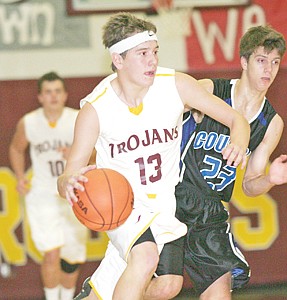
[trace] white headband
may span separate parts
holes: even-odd
[[[157,38],[156,34],[152,31],[143,31],[145,32],[141,32],[129,37],[122,40],[111,46],[109,49],[110,54],[115,53],[120,54],[139,45],[140,44],[145,42],[148,41],[156,40],[157,42]]]

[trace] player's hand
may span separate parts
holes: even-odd
[[[75,191],[76,190],[85,191],[84,187],[82,183],[87,182],[88,178],[83,175],[88,171],[96,168],[96,165],[90,165],[85,167],[81,168],[79,172],[71,174],[65,174],[61,175],[58,179],[58,188],[60,195],[64,195],[68,202],[72,205],[73,205],[73,203],[78,201]]]
[[[244,169],[247,163],[247,158],[246,151],[247,150],[240,147],[237,145],[230,143],[229,145],[222,150],[223,159],[227,160],[227,165],[237,167],[241,162],[241,169]]]
[[[27,194],[30,189],[30,181],[26,178],[20,178],[22,179],[18,179],[17,186],[16,188],[20,195],[22,195],[22,196]]]
[[[287,183],[287,155],[281,155],[278,157],[271,163],[268,176],[269,176],[269,180],[271,184],[277,185],[281,185],[282,184]]]

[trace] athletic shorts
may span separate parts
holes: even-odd
[[[113,230],[107,231],[107,234],[112,243],[117,249],[121,257],[126,261],[128,256],[131,249],[142,234],[149,228],[150,228],[155,241],[157,245],[163,245],[171,241],[176,240],[181,237],[185,235],[187,231],[187,226],[174,217],[174,212],[152,212],[148,209],[143,207],[138,207],[133,209],[131,214],[125,222],[120,226]]]
[[[88,229],[79,222],[75,216],[71,207],[65,199],[60,198],[54,190],[39,188],[32,188],[25,198],[25,204],[26,212],[31,231],[33,241],[37,249],[42,253],[49,251],[56,248],[61,248],[61,258],[72,264],[83,263],[86,259],[86,246]]]
[[[121,257],[116,249],[110,241],[104,258],[92,276],[89,284],[91,285],[94,292],[99,299],[110,300],[112,299],[113,292],[118,281],[125,269],[127,264]],[[183,276],[183,262],[184,254],[183,256],[184,237],[179,238],[179,239],[166,244],[162,247],[158,267],[154,276],[156,277],[169,274],[179,275]],[[147,229],[137,241],[134,245],[147,241],[155,242],[154,238],[150,229]]]
[[[204,194],[193,186],[186,184],[181,184],[176,188],[177,206],[177,217],[188,225],[188,231],[185,242],[185,250],[184,265],[187,272],[193,283],[194,288],[198,294],[202,293],[216,280],[228,272],[232,272],[232,289],[239,288],[248,283],[250,276],[250,269],[246,260],[234,241],[232,233],[230,231],[230,224],[227,222],[229,215],[221,201],[217,199],[212,199]]]

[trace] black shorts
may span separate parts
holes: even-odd
[[[174,275],[179,275],[183,276],[184,264],[184,243],[185,237],[182,237],[176,240],[165,244],[160,254],[159,264],[155,273],[157,277],[158,276],[171,274]],[[153,236],[150,228],[148,228],[141,236],[134,245],[136,245],[146,241],[150,241],[155,242],[155,240]]]
[[[230,231],[230,224],[227,222],[229,215],[221,201],[217,199],[211,199],[207,195],[206,199],[203,193],[195,188],[181,184],[181,186],[177,186],[176,192],[177,202],[177,217],[188,225],[188,231],[185,242],[185,250],[184,265],[187,272],[193,283],[195,290],[200,294],[206,290],[213,282],[228,272],[232,272],[232,289],[239,288],[248,283],[250,276],[250,268],[243,255],[238,248]],[[184,212],[188,207],[188,213]]]

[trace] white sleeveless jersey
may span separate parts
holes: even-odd
[[[179,162],[183,105],[175,85],[175,70],[159,67],[153,84],[144,98],[142,110],[138,106],[138,111],[131,112],[128,106],[119,99],[111,86],[110,82],[115,76],[114,74],[108,77],[97,86],[94,91],[81,101],[81,106],[89,101],[96,110],[99,118],[100,128],[99,138],[96,145],[97,155],[97,167],[102,168],[110,168],[116,170],[124,175],[132,185],[135,197],[135,207],[143,206],[154,212],[160,211],[175,212],[174,188],[178,181],[179,173]]]
[[[32,183],[32,188],[38,185],[48,187],[56,191],[57,187],[57,178],[64,170],[65,161],[62,154],[58,151],[59,147],[71,146],[73,141],[74,129],[74,125],[78,112],[79,111],[71,108],[65,107],[62,114],[54,128],[50,126],[47,119],[44,114],[43,108],[39,108],[29,113],[24,116],[25,131],[26,137],[30,144],[30,154],[33,172]]]

